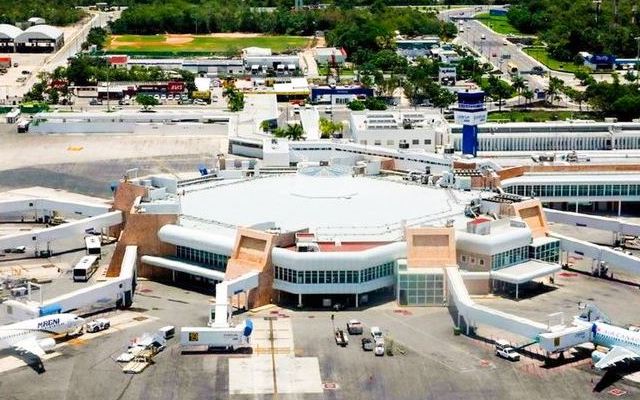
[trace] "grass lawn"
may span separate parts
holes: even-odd
[[[499,121],[522,122],[542,122],[558,120],[564,120],[569,118],[574,119],[596,119],[592,114],[561,110],[555,111],[539,110],[523,111],[519,110],[517,111],[512,111],[490,112],[488,116],[488,121]]]
[[[591,71],[587,68],[581,65],[577,65],[572,62],[559,61],[550,57],[546,49],[542,47],[525,47],[523,51],[542,63],[550,69],[565,72],[574,73],[580,70],[583,70],[587,72]]]
[[[298,36],[256,36],[251,35],[234,37],[183,35],[123,35],[109,37],[106,50],[124,53],[130,52],[185,53],[199,52],[208,53],[220,53],[232,51],[239,51],[243,48],[255,46],[271,48],[275,54],[289,50],[304,48],[310,43],[311,38]]]
[[[519,35],[523,34],[510,24],[506,16],[492,16],[488,13],[476,14],[475,19],[476,19],[493,30],[497,33],[505,35],[513,34],[514,35]]]

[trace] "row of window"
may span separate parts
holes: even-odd
[[[400,305],[412,306],[441,305],[444,297],[444,278],[442,274],[410,274],[404,273],[398,275],[398,286],[399,294],[398,301]]]
[[[585,183],[583,184],[540,185],[527,185],[521,184],[509,186],[503,189],[508,193],[524,196],[539,197],[596,197],[619,196],[640,196],[640,184],[591,184]]]
[[[496,254],[491,257],[491,270],[498,270],[506,267],[524,262],[529,259],[529,246],[524,246],[512,249]]]
[[[396,141],[392,140],[386,140],[386,146],[394,146]],[[420,145],[420,140],[418,139],[412,139],[411,142],[412,145]],[[424,145],[431,145],[432,141],[431,139],[424,139],[423,142]],[[373,145],[380,146],[382,145],[382,140],[374,140]],[[408,140],[399,140],[398,144],[399,146],[404,144],[404,145],[408,144]],[[367,145],[369,141],[365,140],[360,140],[360,144]]]
[[[224,271],[226,268],[229,257],[228,256],[205,251],[195,249],[183,246],[176,246],[176,256],[181,259],[213,267],[213,269]]]
[[[298,271],[287,268],[276,266],[274,269],[275,279],[297,284],[339,284],[362,283],[388,276],[394,275],[394,262],[384,264],[364,269],[360,271],[354,270],[324,271]]]
[[[583,150],[610,150],[613,146],[617,149],[636,149],[640,148],[640,137],[636,136],[628,137],[617,137],[613,143],[608,135],[601,137],[516,137],[512,138],[508,137],[487,136],[478,138],[479,151],[560,151]],[[454,138],[454,149],[459,151],[462,143],[461,138]]]
[[[560,241],[554,241],[540,246],[530,246],[529,258],[534,259],[555,263],[559,262],[560,258]]]

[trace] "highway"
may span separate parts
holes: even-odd
[[[506,40],[506,36],[498,34],[478,21],[472,19],[480,6],[469,8],[443,11],[438,16],[443,20],[454,22],[460,32],[454,42],[471,49],[483,59],[502,71],[505,77],[508,77],[508,62],[515,64],[532,91],[544,91],[548,84],[548,79],[535,75],[528,74],[535,66],[540,67],[547,71],[545,66],[523,52],[519,46]],[[464,21],[461,25],[460,20]],[[482,8],[483,12],[487,10]]]

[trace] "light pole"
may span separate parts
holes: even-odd
[[[638,67],[639,69],[640,49],[640,36],[635,37],[635,38],[637,45],[637,51],[635,63],[635,72],[636,74],[635,79],[637,85],[638,81],[639,75],[638,77],[639,72]]]
[[[602,0],[593,0],[594,5],[595,3],[596,9],[595,21],[596,25],[598,23],[598,19],[600,7],[602,2]]]

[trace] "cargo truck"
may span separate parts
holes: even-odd
[[[253,323],[248,318],[245,322],[234,327],[182,327],[180,333],[180,344],[184,347],[205,346],[209,349],[222,349],[234,351],[243,348],[247,348],[251,347],[250,336],[253,330]]]

